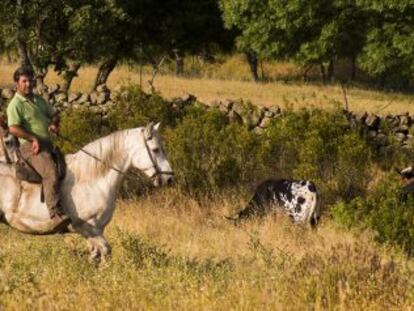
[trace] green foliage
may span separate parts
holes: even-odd
[[[336,204],[332,210],[335,219],[341,224],[347,227],[355,226],[366,227],[375,230],[377,240],[383,243],[393,243],[398,245],[406,251],[409,255],[413,255],[414,245],[414,231],[413,227],[414,221],[414,199],[411,195],[405,200],[402,199],[401,185],[396,174],[386,176],[375,188],[370,194],[365,197],[359,197],[348,203],[340,202]]]
[[[371,163],[370,148],[356,130],[351,128],[341,112],[334,113],[318,110],[303,110],[299,112],[290,112],[274,121],[264,133],[263,148],[262,152],[264,161],[269,169],[273,171],[275,175],[290,176],[302,179],[310,179],[316,183],[326,202],[333,202],[339,198],[348,199],[363,193],[369,179],[369,170]]]
[[[144,126],[150,121],[162,122],[164,141],[168,158],[176,174],[176,182],[180,188],[191,193],[211,193],[224,187],[237,186],[255,183],[264,177],[293,177],[301,179],[309,179],[315,182],[327,203],[333,202],[339,198],[347,200],[364,193],[369,179],[368,173],[372,163],[370,148],[356,130],[351,128],[341,112],[326,112],[319,110],[302,110],[298,112],[288,111],[282,116],[275,118],[262,135],[258,135],[247,126],[229,120],[227,116],[216,110],[195,105],[177,109],[157,94],[146,95],[139,88],[127,87],[119,92],[116,104],[106,120],[88,110],[68,110],[62,117],[62,135],[69,137],[77,146],[81,146],[99,137],[120,129]],[[241,115],[247,121],[255,111],[249,103],[238,103]],[[77,148],[64,141],[58,141],[65,152],[72,152]]]
[[[100,115],[86,108],[81,109],[68,109],[61,115],[60,134],[64,137],[70,139],[74,144],[65,140],[58,138],[57,143],[58,145],[64,153],[71,153],[78,150],[82,146],[98,138],[106,135],[110,133],[109,129],[106,124],[102,119]]]
[[[307,130],[307,122],[309,118],[309,112],[303,109],[299,114],[292,111],[287,112],[284,116],[272,121],[270,125],[263,134],[263,157],[268,166],[273,167],[274,175],[288,176],[292,176],[293,170],[299,163],[299,150]]]
[[[260,150],[260,141],[257,136],[245,127],[234,124],[229,124],[227,118],[217,111],[194,108],[188,110],[186,115],[176,128],[167,131],[165,136],[168,157],[176,172],[176,178],[179,185],[189,192],[202,190],[206,192],[225,186],[234,185],[245,182],[254,176],[261,167],[261,163],[258,159],[258,150]]]
[[[305,133],[301,144],[298,149],[298,158],[299,162],[294,171],[295,176],[312,180],[318,185],[320,190],[324,195],[325,202],[333,202],[339,198],[346,199],[352,198],[363,192],[367,185],[368,181],[368,171],[370,167],[370,151],[369,147],[356,131],[351,129],[347,121],[341,112],[331,113],[315,110],[310,116],[307,122],[308,127]]]
[[[340,57],[355,57],[363,46],[365,16],[359,7],[346,1],[268,1],[252,0],[248,1],[240,0],[233,1],[221,0],[220,3],[225,24],[228,28],[236,28],[241,32],[237,39],[238,48],[244,51],[251,51],[262,57],[281,59],[290,58],[295,60],[300,64],[304,66],[315,64],[323,65],[324,63]]]
[[[115,106],[109,114],[108,120],[110,127],[114,130],[144,126],[151,121],[156,122],[161,122],[165,126],[173,126],[182,114],[179,110],[175,110],[170,107],[170,103],[161,97],[158,93],[146,94],[138,87],[130,86],[122,88],[118,93]]]
[[[381,86],[388,86],[397,89],[406,88],[413,77],[412,73],[414,68],[413,47],[414,38],[413,33],[414,6],[410,1],[406,2],[396,1],[382,1],[373,0],[369,1],[365,1],[361,4],[369,17],[366,32],[366,40],[361,54],[359,60],[360,66],[371,75],[380,78]]]

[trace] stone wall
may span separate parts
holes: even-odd
[[[60,112],[70,107],[75,108],[85,107],[106,116],[110,109],[114,104],[114,96],[117,92],[112,92],[104,85],[98,86],[97,90],[91,93],[79,93],[81,92],[68,93],[61,91],[59,84],[53,84],[49,86],[45,86],[41,95],[44,98]],[[6,104],[14,95],[15,91],[12,89],[2,89],[0,92],[1,95],[0,100],[0,108],[4,108]]]
[[[357,126],[363,131],[366,136],[381,148],[385,148],[396,143],[402,148],[414,149],[414,117],[408,114],[396,115],[387,115],[383,116],[370,113],[356,114],[345,110],[344,113],[351,126]],[[173,109],[182,109],[187,106],[197,104],[209,109],[217,109],[228,116],[231,121],[246,125],[252,130],[259,134],[263,132],[270,124],[272,120],[283,115],[283,111],[279,106],[267,107],[249,105],[240,100],[235,100],[213,101],[208,105],[198,102],[195,96],[189,94],[181,98],[175,98],[166,103]],[[114,105],[118,97],[124,95],[119,87],[111,91],[104,85],[98,86],[97,90],[91,93],[66,93],[61,91],[59,84],[54,84],[44,88],[42,96],[59,111],[63,111],[69,107],[76,108],[84,107],[101,114],[104,118]],[[0,109],[5,108],[6,104],[14,95],[14,91],[8,88],[0,90]]]

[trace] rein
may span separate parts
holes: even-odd
[[[97,161],[102,163],[105,166],[113,170],[122,175],[140,179],[140,175],[134,174],[130,172],[124,172],[113,166],[106,163],[101,159],[95,155],[87,151],[82,147],[68,138],[59,134],[56,134],[57,137],[67,142],[73,146],[77,148],[82,152],[86,154],[91,157]],[[153,158],[146,140],[144,136],[144,142],[145,146],[153,165],[153,169],[157,172],[151,176],[150,177],[151,179],[159,175],[164,174],[173,174],[173,172],[163,172],[159,170],[154,159]]]

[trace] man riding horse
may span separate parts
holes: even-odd
[[[32,70],[27,67],[22,67],[17,69],[14,75],[14,80],[17,91],[7,107],[7,115],[9,130],[10,133],[18,138],[20,143],[20,155],[23,161],[37,172],[42,179],[43,190],[47,207],[51,218],[57,222],[61,222],[65,216],[59,204],[60,199],[59,188],[60,189],[58,171],[52,154],[53,148],[53,144],[51,138],[50,133],[58,133],[59,127],[59,118],[54,108],[50,105],[40,96],[33,94],[34,80],[34,75]]]

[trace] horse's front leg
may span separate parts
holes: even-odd
[[[111,253],[111,248],[109,244],[106,240],[103,235],[103,230],[87,222],[82,222],[74,226],[75,231],[77,232],[87,239],[89,247],[90,256],[90,260],[95,261],[99,261],[108,257]]]
[[[93,248],[92,252],[97,251],[102,259],[105,259],[111,255],[111,247],[103,235],[99,235],[99,236],[92,237],[88,239],[88,241],[92,246],[93,244]],[[90,254],[93,255],[93,253]]]

